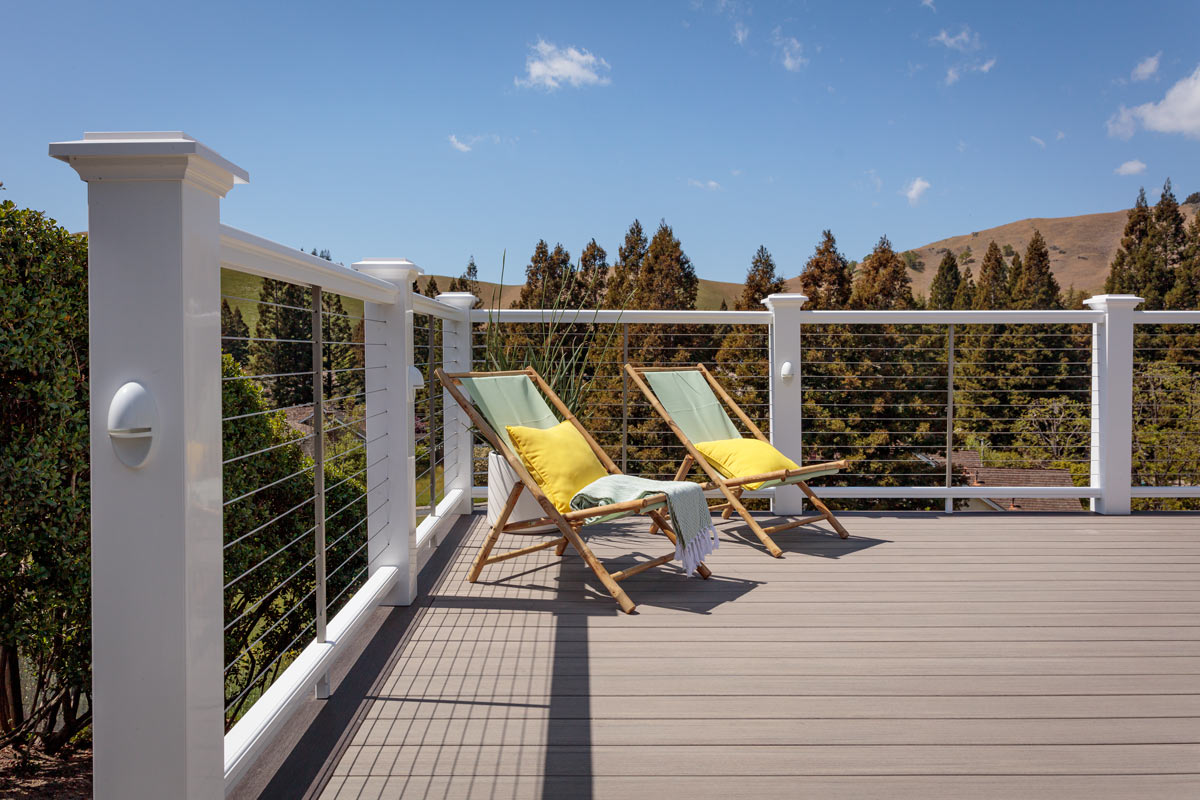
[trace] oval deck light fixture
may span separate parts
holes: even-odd
[[[786,361],[781,365],[780,374],[780,378],[786,381],[792,379],[794,376],[794,372],[792,362]]]
[[[139,468],[144,465],[150,453],[154,439],[154,430],[158,422],[156,404],[148,389],[139,382],[131,381],[121,386],[113,396],[108,413],[108,431],[115,453],[121,462],[132,468]]]

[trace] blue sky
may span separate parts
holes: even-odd
[[[899,249],[1032,216],[1063,216],[1125,208],[1144,184],[1153,201],[1169,175],[1180,198],[1200,187],[1200,3],[974,3],[910,0],[887,3],[646,2],[478,4],[292,2],[21,3],[6,7],[0,33],[6,66],[6,101],[0,113],[0,197],[46,211],[73,230],[86,228],[86,191],[68,167],[45,156],[49,141],[78,138],[84,130],[184,130],[249,171],[252,180],[224,200],[223,221],[297,247],[329,248],[344,263],[371,256],[408,256],[430,272],[458,274],[473,253],[484,278],[498,278],[501,252],[508,249],[509,281],[517,279],[538,238],[565,244],[575,257],[593,236],[615,257],[625,229],[636,216],[649,228],[666,218],[702,277],[740,282],[756,246],[765,243],[786,275],[798,273],[825,227],[833,230],[847,256],[858,259],[885,233]]]

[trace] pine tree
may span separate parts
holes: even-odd
[[[437,282],[436,276],[430,275],[423,293],[425,297],[435,298],[441,291]]]
[[[777,274],[775,262],[765,246],[760,246],[753,258],[748,271],[741,296],[735,305],[736,310],[761,310],[763,306],[761,301],[770,294],[782,293],[785,289],[784,279]]]
[[[612,308],[638,307],[632,302],[648,247],[648,242],[640,222],[635,219],[626,233],[623,244],[618,248],[618,259],[607,282],[605,297],[605,307]]]
[[[1125,227],[1120,245],[1110,265],[1110,271],[1105,283],[1105,292],[1112,294],[1130,294],[1136,292],[1135,279],[1135,271],[1144,271],[1144,267],[1139,269],[1134,265],[1147,257],[1146,242],[1151,230],[1152,220],[1146,197],[1144,188],[1140,188],[1134,207],[1128,213]]]
[[[670,226],[662,220],[646,251],[634,293],[634,307],[661,310],[677,309],[681,310],[694,309],[699,283],[694,268]]]
[[[362,348],[354,346],[352,322],[345,311],[341,296],[330,292],[322,292],[322,350],[324,395],[326,399],[353,395],[361,392],[362,372],[348,372],[355,364],[355,351]]]
[[[263,380],[266,391],[275,407],[301,405],[312,401],[312,349],[310,344],[312,332],[311,300],[309,289],[291,283],[265,278],[259,293],[260,311],[250,349],[250,369],[254,374],[282,376]]]
[[[842,254],[838,251],[835,237],[829,229],[822,231],[822,238],[800,275],[800,288],[802,293],[808,297],[805,307],[821,310],[845,309],[849,303],[852,286],[852,271],[850,265]]]
[[[1024,265],[1019,253],[1013,252],[1011,255],[1011,259],[1008,271],[1009,283],[1009,290],[1010,298],[1015,300],[1024,270]]]
[[[451,279],[448,292],[464,292],[472,294],[477,298],[474,307],[479,309],[483,304],[482,291],[478,276],[478,270],[472,255],[463,274],[457,278]]]
[[[892,309],[899,310],[912,309],[915,304],[911,292],[911,281],[902,258],[895,252],[888,238],[882,235],[871,254],[864,259],[854,282],[849,302],[850,308],[861,309],[886,310]]]
[[[978,310],[1005,309],[1009,307],[1011,297],[1009,290],[1007,270],[1001,250],[995,241],[991,241],[985,254],[981,267],[979,280],[975,291],[974,308]]]
[[[1012,307],[1024,309],[1053,310],[1061,308],[1060,287],[1051,270],[1049,253],[1046,243],[1039,230],[1035,230],[1027,246],[1023,267],[1020,273],[1019,282],[1012,297]]]
[[[713,358],[720,381],[746,411],[765,422],[769,399],[769,377],[767,363],[767,332],[762,325],[736,325],[720,339],[721,344]],[[773,258],[764,246],[760,246],[753,258],[747,273],[742,293],[735,305],[736,310],[762,310],[762,299],[772,294],[781,293],[785,287],[784,280],[777,273]]]
[[[1200,212],[1193,216],[1187,231],[1187,238],[1180,263],[1176,271],[1174,284],[1167,296],[1165,304],[1166,308],[1183,310],[1200,308]]]
[[[236,363],[243,368],[249,365],[250,343],[250,330],[242,315],[240,308],[232,308],[226,300],[222,298],[221,311],[222,351],[231,355]]]
[[[947,250],[940,264],[930,288],[929,306],[934,309],[949,309],[954,308],[954,300],[962,280],[957,261],[953,253]]]
[[[599,308],[605,293],[605,285],[608,273],[607,253],[593,238],[585,247],[580,257],[578,268],[574,277],[574,284],[570,299],[570,308]]]
[[[954,297],[952,308],[958,310],[966,310],[973,309],[975,301],[976,288],[971,269],[968,265],[963,272]]]
[[[1171,182],[1167,178],[1160,199],[1153,210],[1151,230],[1147,242],[1151,257],[1144,264],[1146,268],[1143,274],[1135,273],[1135,280],[1138,284],[1139,293],[1146,301],[1143,307],[1148,310],[1157,310],[1165,307],[1166,296],[1174,286],[1178,267],[1183,261],[1188,239],[1183,216],[1172,190]]]

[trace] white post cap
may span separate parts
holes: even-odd
[[[776,293],[768,296],[760,302],[772,311],[784,307],[796,309],[801,308],[809,299],[806,295],[797,293]]]
[[[352,264],[352,268],[364,274],[391,282],[397,285],[408,285],[420,275],[424,274],[422,269],[409,259],[403,258],[368,258]]]
[[[447,292],[438,294],[435,299],[443,303],[464,309],[469,309],[473,308],[477,299],[475,295],[469,292]]]
[[[159,131],[155,132],[86,132],[81,140],[54,142],[49,145],[49,155],[67,163],[77,171],[83,181],[189,180],[222,197],[233,185],[248,183],[249,177],[246,171],[181,131]]]
[[[1103,310],[1121,308],[1134,309],[1138,305],[1144,302],[1144,298],[1133,295],[1123,294],[1102,294],[1086,299],[1084,303],[1096,310]]]

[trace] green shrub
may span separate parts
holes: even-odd
[[[40,212],[19,209],[9,201],[0,204],[0,386],[5,394],[0,407],[0,745],[39,745],[53,753],[90,723],[89,466],[88,393],[87,244],[85,235],[73,235]],[[25,703],[22,699],[19,663],[26,664]]]

